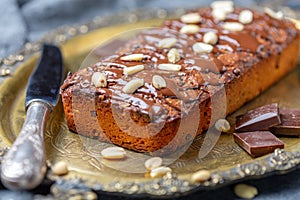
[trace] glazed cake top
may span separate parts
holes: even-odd
[[[235,78],[241,75],[256,63],[275,54],[279,54],[285,47],[299,35],[299,31],[295,27],[293,23],[282,18],[281,14],[268,9],[263,14],[249,9],[235,8],[232,3],[227,2],[222,6],[214,6],[191,11],[179,19],[165,21],[160,28],[147,29],[138,34],[135,38],[124,45],[113,55],[91,66],[81,69],[73,74],[70,73],[61,88],[62,92],[67,89],[70,93],[62,93],[67,96],[73,91],[79,90],[83,94],[90,94],[106,103],[117,105],[122,109],[137,111],[149,115],[165,115],[167,120],[173,120],[181,116],[187,105],[202,101],[220,89]]]

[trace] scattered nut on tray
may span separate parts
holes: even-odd
[[[253,199],[258,193],[258,191],[256,187],[250,185],[244,184],[237,184],[234,188],[234,192],[236,195],[237,196],[244,199]]]
[[[153,157],[151,158],[147,160],[146,159],[144,166],[145,164],[146,169],[151,170],[152,170],[161,166],[163,161],[160,157]]]
[[[107,148],[106,148],[101,151],[101,156],[102,154],[103,158],[108,159],[121,159],[125,158],[126,154],[126,152],[123,148],[119,147],[109,147]]]
[[[211,177],[211,172],[208,170],[200,170],[198,171],[191,175],[193,176],[191,178],[192,182],[200,182],[198,183],[204,182],[210,179]]]
[[[154,178],[161,177],[167,174],[167,173],[171,173],[172,171],[172,169],[168,167],[164,166],[160,166],[162,167],[158,167],[150,171],[150,177]]]
[[[68,164],[64,161],[60,161],[56,163],[55,163],[52,168],[53,175],[54,174],[59,176],[67,174],[69,170],[68,169]]]

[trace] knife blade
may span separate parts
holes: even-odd
[[[28,83],[25,102],[26,108],[32,101],[42,101],[46,103],[51,107],[55,106],[57,102],[59,94],[59,88],[62,82],[63,71],[62,64],[62,56],[60,51],[57,47],[49,45],[44,45],[41,58],[37,67],[31,76]]]
[[[57,103],[59,98],[59,88],[63,80],[63,64],[61,51],[58,47],[51,45],[43,45],[43,48],[40,59],[34,71],[30,77],[28,82],[25,101],[26,113],[26,118],[21,130],[17,138],[10,149],[5,155],[1,167],[1,180],[4,186],[10,189],[17,190],[28,189],[32,189],[41,183],[45,175],[46,170],[45,161],[44,138],[44,133],[48,117]]]

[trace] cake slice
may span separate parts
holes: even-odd
[[[245,103],[258,95],[294,68],[297,61],[299,42],[299,31],[291,21],[284,19],[280,13],[276,13],[268,8],[264,14],[252,10],[234,7],[233,2],[221,3],[217,2],[212,4],[211,8],[203,8],[192,11],[184,15],[179,19],[165,21],[161,27],[144,31],[119,49],[115,54],[92,65],[73,73],[69,73],[64,83],[61,87],[61,93],[66,118],[69,129],[82,135],[115,144],[139,152],[172,152],[185,145],[190,144],[194,137],[206,130],[219,118],[224,117],[221,111],[226,109],[226,114],[233,112]],[[212,110],[216,111],[212,117]]]

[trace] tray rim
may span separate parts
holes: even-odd
[[[64,195],[66,184],[82,185],[82,187],[102,193],[128,195],[133,195],[137,197],[155,197],[166,198],[176,196],[186,195],[195,192],[214,189],[245,180],[261,178],[277,174],[287,173],[300,168],[300,145],[297,145],[296,151],[288,151],[280,149],[275,150],[273,154],[263,157],[252,162],[241,164],[221,170],[212,172],[210,180],[203,183],[193,183],[185,179],[179,178],[174,174],[170,174],[158,179],[151,179],[148,181],[139,183],[133,182],[131,183],[119,181],[115,181],[108,185],[102,185],[98,183],[90,186],[87,181],[76,178],[72,179],[66,179],[62,178],[56,179],[52,179],[54,186],[58,188],[62,195]],[[70,26],[63,26],[53,30],[36,42],[26,43],[24,48],[17,53],[0,60],[0,70],[5,69],[8,73],[0,78],[0,86],[6,78],[12,77],[9,74],[30,59],[40,50],[42,43],[51,43],[57,45],[62,45],[71,39],[104,27],[112,26],[117,24],[130,23],[157,18],[160,19],[170,17],[170,15],[181,15],[186,10],[182,9],[170,11],[162,9],[154,10],[141,10],[123,13],[119,13],[113,16],[101,17],[96,17],[90,22],[82,24]],[[0,141],[0,161],[9,147],[3,147],[2,141]],[[177,186],[175,190],[173,186]]]

